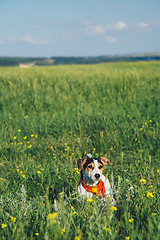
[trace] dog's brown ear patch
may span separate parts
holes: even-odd
[[[100,157],[100,159],[103,164],[104,165],[109,164],[114,165],[105,157]]]
[[[78,159],[76,163],[79,171],[81,170],[83,166],[86,162],[87,161],[87,157],[86,157],[82,159]]]
[[[78,159],[76,163],[78,170],[81,170],[82,168],[82,159]]]

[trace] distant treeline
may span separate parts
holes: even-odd
[[[160,59],[160,54],[156,55],[150,55],[134,56],[130,55],[124,56],[107,56],[89,57],[52,57],[51,59],[55,60],[54,61],[54,65],[63,64],[93,64],[107,62],[118,62],[125,61],[129,62],[129,61],[133,62],[138,61],[159,61]]]
[[[0,57],[0,66],[17,66],[21,64],[30,65],[44,66],[45,65],[56,65],[65,64],[63,65],[70,64],[94,64],[106,62],[118,62],[123,61],[127,62],[132,61],[130,62],[143,61],[159,61],[160,59],[160,53],[155,53],[157,54],[153,54],[133,55],[108,56],[88,57],[61,57],[41,58],[33,58],[13,57]]]
[[[14,57],[0,57],[0,66],[18,66],[20,64],[29,64],[35,62],[36,66],[37,64],[37,63],[42,61],[42,62],[46,59],[44,58],[30,58]]]

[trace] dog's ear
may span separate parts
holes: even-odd
[[[114,165],[105,157],[101,157],[99,158],[103,164],[104,165],[109,164]]]
[[[79,171],[82,170],[83,165],[86,163],[87,159],[87,157],[86,157],[82,159],[78,159],[76,163]]]
[[[78,159],[76,163],[77,167],[79,171],[82,169],[82,159]]]

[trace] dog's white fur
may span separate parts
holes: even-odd
[[[98,161],[93,158],[94,168],[92,171],[83,171],[83,181],[89,186],[96,186],[101,179],[104,183],[105,188],[106,192],[106,198],[107,196],[110,197],[111,195],[111,187],[108,179],[103,175],[98,167]],[[79,194],[88,198],[92,198],[93,194],[93,193],[86,191],[86,189],[82,186],[82,182],[81,182],[78,187],[78,192]],[[97,174],[101,175],[100,176],[98,179],[94,176]],[[88,153],[87,158],[92,158],[91,154],[89,154]]]

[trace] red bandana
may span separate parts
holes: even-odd
[[[93,193],[95,193],[99,196],[101,196],[101,191],[103,196],[104,198],[105,196],[106,191],[105,188],[104,183],[101,179],[100,182],[95,186],[89,186],[85,184],[83,180],[82,181],[82,185],[86,190],[87,191]]]

